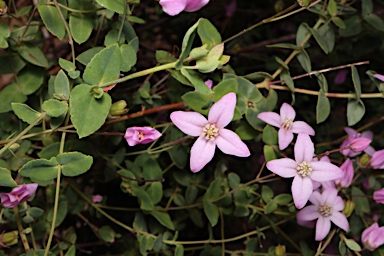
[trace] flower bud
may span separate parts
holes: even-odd
[[[368,228],[363,231],[361,240],[364,245],[368,250],[373,251],[384,243],[384,227],[379,227],[377,223],[376,222],[373,224]]]
[[[15,230],[13,231],[0,234],[0,247],[8,247],[14,245],[18,243],[18,231]]]
[[[358,153],[362,152],[364,150],[370,145],[371,141],[372,140],[365,138],[361,137],[359,138],[353,139],[350,143],[349,147],[353,152]]]
[[[0,197],[2,205],[6,208],[12,208],[19,204],[19,203],[27,201],[28,199],[32,197],[36,190],[39,184],[35,183],[31,183],[33,184],[23,184],[16,187],[10,192],[8,193],[0,193]]]
[[[358,163],[362,166],[367,166],[369,163],[371,159],[371,158],[372,157],[367,154],[363,154],[359,159]]]
[[[340,187],[345,188],[349,187],[352,181],[354,174],[354,170],[352,161],[348,158],[347,159],[340,167],[340,169],[344,172],[344,176],[342,178],[338,179],[335,180],[335,183],[340,186]]]
[[[151,127],[131,127],[127,129],[124,137],[129,145],[129,146],[133,146],[139,144],[146,144],[151,142],[159,138],[159,137],[163,135],[158,131],[155,129]]]
[[[347,200],[346,202],[345,200],[345,204],[344,208],[343,213],[346,217],[349,217],[353,212],[355,208],[355,202],[351,200]]]
[[[277,247],[276,245],[274,252],[276,256],[285,256],[286,254],[286,249],[285,245],[280,245],[280,243]]]
[[[384,169],[384,150],[381,150],[374,152],[370,161],[370,164],[373,169]]]
[[[0,0],[0,15],[6,14],[8,10],[8,8],[5,2],[6,1],[2,1]]]
[[[127,105],[126,101],[122,100],[120,100],[116,102],[112,104],[112,105],[109,112],[111,116],[117,116],[122,115],[128,112],[128,109],[125,109],[125,108]]]
[[[373,199],[378,203],[384,204],[384,188],[383,188],[379,190],[378,190],[373,193]]]

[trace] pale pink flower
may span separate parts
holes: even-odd
[[[371,140],[366,138],[360,137],[362,138],[357,138],[352,140],[350,143],[349,147],[351,150],[352,151],[356,153],[360,153],[366,149],[367,149],[370,144],[373,141]]]
[[[282,177],[287,178],[294,177],[291,188],[294,202],[296,207],[300,209],[304,207],[312,193],[313,189],[313,181],[323,182],[340,178],[343,176],[343,171],[337,166],[327,162],[319,161],[313,161],[314,151],[314,146],[308,134],[300,133],[298,136],[296,143],[294,147],[295,160],[286,158],[269,161],[266,165],[268,169]]]
[[[214,155],[216,146],[224,153],[241,157],[247,157],[251,154],[245,143],[241,141],[240,137],[232,131],[224,128],[226,126],[230,123],[233,117],[236,104],[236,93],[228,93],[222,97],[219,101],[212,105],[208,115],[208,121],[204,116],[199,113],[193,112],[178,111],[171,113],[170,117],[173,123],[183,132],[191,136],[198,136],[198,138],[191,149],[190,166],[192,172],[199,172],[207,163],[211,161]]]
[[[373,169],[384,169],[384,149],[382,150],[377,151],[372,154],[372,157],[370,161],[370,164]]]
[[[173,16],[177,15],[181,12],[184,11],[189,12],[193,12],[198,10],[205,6],[209,1],[210,0],[160,0],[159,2],[163,9],[163,11],[169,15]]]
[[[374,74],[376,75],[373,75],[376,79],[381,80],[383,83],[384,81],[384,75],[378,74]]]
[[[347,188],[350,186],[353,179],[354,173],[353,163],[348,157],[347,159],[340,167],[340,168],[344,173],[343,177],[339,179],[336,179],[335,182],[337,185],[343,188]]]
[[[306,123],[302,121],[294,121],[296,115],[295,111],[292,106],[284,102],[280,109],[280,116],[276,113],[272,112],[263,112],[258,114],[258,118],[271,125],[280,128],[278,132],[278,141],[280,150],[285,149],[293,139],[293,133],[304,133],[310,135],[315,135],[315,131]]]
[[[213,81],[209,79],[205,81],[206,86],[210,89],[212,89],[213,85]]]
[[[146,144],[151,142],[159,138],[159,137],[163,135],[158,131],[155,129],[151,127],[130,127],[129,129],[128,127],[124,136],[129,146],[133,146],[139,144]]]
[[[341,151],[340,151],[344,156],[353,157],[358,155],[362,152],[360,151],[354,151],[350,148],[351,144],[352,143],[356,143],[355,139],[360,138],[365,138],[372,141],[373,137],[373,133],[370,131],[365,131],[361,133],[359,133],[355,130],[349,127],[345,127],[344,129],[348,136],[342,143],[340,147]],[[368,145],[363,151],[369,155],[371,155],[375,151],[373,147]]]
[[[313,180],[313,190],[319,189],[321,185],[322,189],[325,189],[329,187],[335,188],[336,186],[334,181],[332,180],[322,182],[318,182]],[[316,157],[313,158],[313,162],[317,162],[318,161],[324,162],[331,163],[331,161],[329,157],[328,156],[324,156],[320,158],[320,160]]]
[[[383,188],[379,190],[378,190],[373,193],[373,199],[378,203],[384,204],[384,188]]]
[[[327,188],[321,193],[314,191],[310,196],[309,200],[313,205],[308,206],[304,208],[297,213],[297,219],[301,222],[307,222],[311,221],[316,220],[316,231],[315,240],[319,241],[324,239],[329,232],[331,227],[331,222],[332,222],[339,227],[348,233],[349,228],[349,224],[345,215],[340,212],[344,209],[344,203],[341,197],[337,195],[338,191],[333,188]]]
[[[384,244],[384,227],[379,227],[377,223],[375,222],[369,227],[363,231],[361,240],[364,245],[368,250],[373,251],[380,246]]]
[[[8,193],[0,193],[1,204],[2,203],[4,207],[8,208],[12,208],[19,204],[20,203],[27,201],[35,192],[39,184],[35,183],[30,183],[32,184],[23,184],[16,187],[10,192]]]
[[[97,203],[102,202],[103,198],[104,197],[98,194],[96,195],[92,195],[92,201],[93,203]]]

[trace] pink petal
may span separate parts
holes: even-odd
[[[317,205],[315,206],[323,205],[325,201],[322,196],[318,191],[313,191],[313,192],[310,197],[309,200],[312,204]]]
[[[384,75],[378,74],[373,75],[375,78],[384,82]]]
[[[329,189],[325,189],[322,193],[322,197],[324,201],[324,203],[331,205],[332,204],[333,206],[333,201],[337,198],[338,190],[334,188],[327,188]]]
[[[313,185],[311,179],[308,177],[302,178],[302,177],[298,175],[297,174],[293,180],[291,188],[292,192],[292,194],[295,206],[299,209],[303,208],[308,201],[313,191]]]
[[[312,173],[310,174],[310,178],[316,181],[322,182],[326,181],[333,180],[343,177],[344,173],[343,172],[340,168],[333,164],[325,162],[311,162],[312,169]]]
[[[200,136],[196,141],[192,147],[191,149],[190,164],[191,171],[195,173],[200,171],[205,165],[211,161],[213,157],[215,152],[216,144],[210,140],[206,140],[205,137]]]
[[[336,211],[342,211],[345,207],[345,205],[343,200],[340,196],[336,196],[338,197],[333,201],[332,205],[333,203],[333,210]]]
[[[336,211],[334,211],[330,217],[330,220],[336,225],[342,229],[347,232],[349,231],[349,224],[347,219],[345,215],[340,212]]]
[[[297,163],[301,163],[305,160],[308,164],[312,161],[314,154],[314,145],[310,138],[308,134],[300,133],[297,138],[294,148],[295,159]]]
[[[219,131],[219,135],[215,140],[217,146],[223,153],[240,157],[246,157],[250,156],[250,152],[247,146],[240,138],[236,133],[230,130],[226,129],[220,129]]]
[[[222,98],[214,104],[213,105],[210,110],[208,116],[208,121],[213,124],[216,124],[218,128],[223,128],[228,125],[231,121],[233,117],[236,104],[236,94],[234,93],[229,93],[225,95]]]
[[[276,113],[272,112],[261,112],[263,113],[259,113],[257,117],[268,124],[273,125],[271,126],[279,127],[280,129],[281,124],[282,124],[280,116]]]
[[[171,16],[173,16],[177,15],[185,9],[187,2],[187,0],[160,0],[159,4],[162,6],[164,12]]]
[[[210,0],[187,0],[187,5],[186,3],[185,11],[189,12],[193,12],[198,10],[205,6]]]
[[[330,230],[331,226],[331,222],[329,218],[320,217],[317,221],[316,226],[316,232],[315,239],[316,241],[320,241],[324,239],[326,237]]]
[[[288,146],[293,139],[293,133],[290,131],[286,131],[286,130],[281,128],[278,132],[278,137],[279,149],[282,150],[283,150],[288,147]]]
[[[348,127],[345,127],[344,130],[348,135],[348,136],[352,136],[358,133],[357,131],[352,128]]]
[[[363,231],[362,235],[362,239],[360,240],[365,241],[367,241],[369,237],[369,236],[371,233],[372,232],[378,229],[379,229],[379,227],[377,223],[376,222],[374,223],[369,227]]]
[[[306,122],[300,121],[296,121],[292,123],[292,125],[291,132],[299,134],[300,133],[305,133],[312,136],[315,135],[315,132],[312,127],[307,124]]]
[[[170,117],[173,123],[183,132],[188,135],[193,136],[199,136],[203,133],[203,128],[208,122],[205,117],[200,114],[196,112],[174,111],[176,112],[171,113]]]
[[[318,211],[318,207],[315,205],[310,205],[302,209],[297,213],[296,217],[299,221],[299,219],[303,221],[309,221],[317,219],[321,216],[320,215]]]
[[[284,158],[282,159],[272,160],[267,163],[266,165],[269,170],[278,175],[284,178],[288,178],[296,176],[297,174],[296,167],[297,169],[297,163],[293,160],[288,158]]]
[[[373,140],[374,135],[372,131],[365,131],[361,133],[361,137],[366,138],[372,140]]]
[[[296,115],[295,111],[292,106],[286,103],[283,103],[280,109],[280,114],[282,123],[286,118],[288,118],[294,121]]]

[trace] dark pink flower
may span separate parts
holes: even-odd
[[[258,118],[271,125],[280,128],[278,132],[278,141],[280,150],[285,149],[293,139],[293,133],[304,133],[310,135],[315,135],[315,131],[306,123],[302,121],[294,121],[296,115],[295,111],[292,106],[284,102],[280,109],[280,116],[276,113],[272,112],[265,112],[258,114]]]
[[[349,224],[345,215],[340,212],[344,209],[344,203],[341,197],[337,195],[338,191],[334,188],[327,188],[321,193],[315,191],[310,195],[309,201],[314,205],[307,206],[297,213],[297,218],[299,222],[303,223],[307,223],[311,221],[316,220],[316,231],[315,240],[319,241],[324,239],[329,232],[331,227],[331,222],[332,222],[339,227],[348,233],[349,228]]]
[[[269,161],[266,166],[270,170],[281,177],[288,178],[294,177],[291,188],[295,206],[299,209],[303,208],[307,202],[313,191],[313,181],[323,182],[340,178],[343,176],[343,171],[337,166],[327,162],[321,161],[313,161],[314,151],[314,146],[308,134],[300,133],[298,137],[294,148],[295,160],[286,158]]]
[[[151,142],[159,138],[159,137],[163,135],[158,131],[155,129],[151,127],[131,127],[127,129],[125,134],[124,137],[126,140],[129,146],[133,146],[139,144],[146,144]]]
[[[369,146],[372,141],[373,140],[369,140],[371,139],[360,137],[362,138],[357,138],[352,140],[350,143],[349,147],[352,151],[356,153],[360,153],[365,150]]]
[[[355,139],[361,138],[365,138],[372,141],[373,137],[373,133],[370,131],[365,131],[361,133],[359,133],[355,130],[349,127],[345,127],[344,129],[348,136],[342,143],[340,147],[341,151],[340,151],[344,156],[353,157],[358,155],[362,152],[353,151],[350,147],[351,143],[353,142],[357,144],[362,142],[364,141],[355,141]],[[374,151],[375,151],[374,148],[368,145],[369,146],[364,149],[364,152],[371,156]],[[363,142],[367,142],[366,140]]]
[[[159,4],[163,7],[163,11],[169,15],[173,16],[177,15],[181,12],[184,11],[189,12],[193,12],[198,10],[205,6],[209,1],[210,0],[160,0]]]
[[[338,179],[335,180],[335,183],[341,187],[344,188],[346,188],[350,186],[353,179],[354,173],[353,163],[348,157],[347,159],[340,167],[340,169],[344,172],[344,176],[342,178]]]
[[[10,192],[8,193],[0,193],[1,204],[2,203],[4,207],[8,208],[12,208],[19,204],[20,203],[27,201],[35,192],[38,186],[38,184],[34,183],[30,184],[23,184],[16,187]]]
[[[194,112],[176,111],[171,113],[170,117],[173,123],[183,132],[191,136],[198,136],[198,138],[191,149],[190,166],[192,172],[199,172],[206,164],[212,160],[215,152],[216,146],[224,153],[240,157],[247,157],[250,155],[250,151],[246,145],[235,132],[224,128],[230,123],[233,117],[236,104],[236,93],[228,93],[222,97],[219,101],[212,105],[208,115],[208,121],[204,116],[199,113]]]
[[[373,193],[373,199],[378,203],[384,204],[384,188],[383,188],[379,190],[378,190]]]
[[[372,157],[370,161],[370,164],[373,169],[384,169],[384,149],[382,150],[377,151],[372,154]]]
[[[376,222],[363,231],[361,240],[364,245],[368,250],[373,251],[380,246],[384,244],[384,227],[379,227],[377,223]]]
[[[97,203],[102,202],[103,198],[104,197],[98,194],[96,195],[92,195],[92,202]]]

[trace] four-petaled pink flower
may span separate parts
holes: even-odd
[[[341,151],[340,151],[344,156],[353,157],[358,155],[362,152],[360,151],[355,151],[350,148],[351,144],[359,144],[362,142],[367,142],[367,140],[360,141],[355,139],[362,138],[364,138],[372,141],[373,137],[373,133],[370,131],[365,131],[361,133],[359,133],[355,130],[349,127],[345,127],[344,129],[348,136],[342,143],[340,147]],[[363,151],[369,155],[370,155],[374,152],[374,148],[373,147],[368,145]]]
[[[278,141],[280,150],[285,149],[293,139],[293,133],[304,133],[310,135],[315,135],[315,131],[306,123],[302,121],[294,121],[296,115],[295,111],[292,106],[284,102],[280,109],[280,116],[276,113],[272,112],[263,112],[258,114],[258,118],[271,125],[280,128],[278,132]]]
[[[245,143],[241,141],[240,137],[232,131],[224,128],[226,126],[230,123],[233,117],[236,104],[236,93],[228,93],[222,97],[219,101],[212,105],[208,115],[208,121],[204,116],[199,113],[194,112],[176,111],[171,113],[170,117],[173,123],[183,132],[191,136],[199,136],[191,149],[190,166],[192,172],[199,172],[207,163],[211,161],[214,155],[216,146],[224,153],[241,157],[247,157],[251,154]]]
[[[23,184],[16,187],[10,192],[8,193],[0,193],[1,204],[2,203],[4,207],[8,208],[12,208],[19,204],[20,203],[27,201],[35,192],[38,186],[38,184],[34,183],[30,184]]]
[[[151,142],[159,138],[159,137],[163,135],[158,131],[155,129],[151,127],[131,127],[127,129],[125,134],[124,137],[129,145],[129,146],[133,146],[139,144],[146,144]]]
[[[269,161],[266,166],[271,171],[282,177],[287,178],[294,177],[291,188],[294,202],[296,207],[300,209],[304,207],[312,193],[313,189],[313,182],[311,181],[323,182],[340,178],[344,175],[343,171],[337,166],[327,162],[321,161],[313,161],[314,151],[314,146],[308,134],[300,133],[298,136],[294,149],[295,160],[286,158]]]
[[[368,250],[373,251],[380,246],[384,244],[384,227],[379,227],[377,223],[376,222],[363,231],[361,240],[364,245]]]
[[[198,10],[205,6],[210,0],[160,0],[159,4],[163,7],[163,11],[169,15],[173,16],[177,15],[181,12],[184,11],[189,12],[193,12]]]
[[[374,169],[384,169],[384,149],[382,150],[377,151],[372,154],[372,157],[370,161],[370,166]]]
[[[340,212],[344,209],[344,203],[341,197],[337,195],[338,191],[334,188],[327,188],[321,194],[317,191],[313,192],[310,197],[309,200],[313,205],[308,206],[299,211],[296,216],[299,222],[307,222],[312,221],[317,219],[316,226],[316,231],[315,240],[319,241],[324,239],[329,232],[331,227],[331,222],[332,222],[339,227],[348,233],[349,228],[349,224],[345,215]]]
[[[379,190],[376,190],[373,194],[373,199],[378,203],[384,204],[384,188],[383,188]]]

